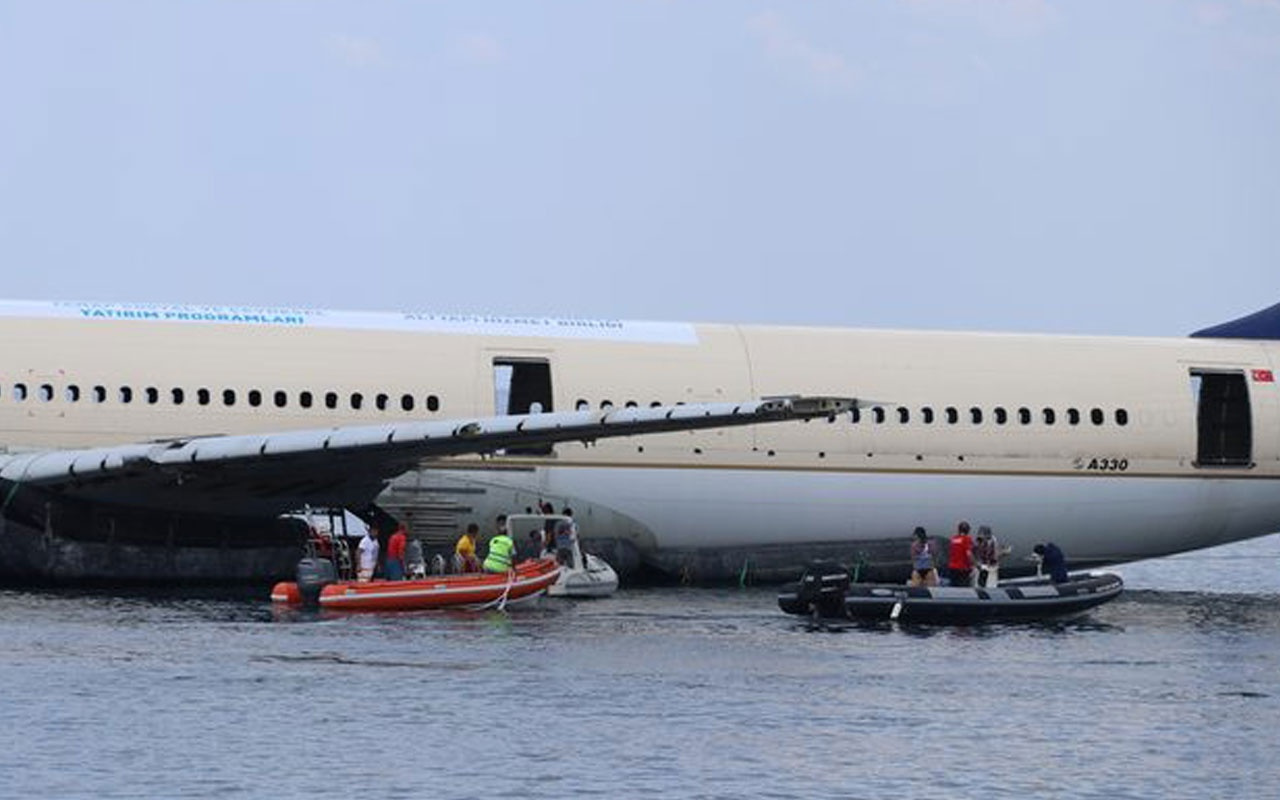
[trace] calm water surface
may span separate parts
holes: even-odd
[[[0,591],[0,797],[281,797],[369,795],[375,797],[960,797],[1181,798],[1270,796],[1280,777],[1280,537],[1273,538],[1120,569],[1130,588],[1122,598],[1072,623],[958,628],[885,625],[816,630],[777,611],[773,588],[625,590],[602,602],[554,601],[510,613],[331,616],[275,613],[258,595],[240,598]]]

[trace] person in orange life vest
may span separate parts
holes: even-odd
[[[388,542],[385,564],[385,571],[386,579],[396,581],[405,579],[405,563],[404,559],[407,542],[407,535],[405,525],[400,522]]]
[[[970,535],[970,527],[968,522],[962,520],[958,525],[956,534],[949,540],[948,573],[951,586],[970,586],[973,562],[972,557],[973,541]]]

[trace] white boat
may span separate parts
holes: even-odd
[[[583,554],[585,558],[585,565],[581,559],[576,560],[571,568],[563,570],[558,581],[547,589],[548,596],[589,597],[603,597],[613,594],[618,586],[618,577],[614,569],[603,559],[591,554]],[[575,546],[575,552],[579,552]]]
[[[587,598],[611,596],[617,589],[619,584],[617,572],[603,558],[582,551],[576,525],[571,517],[558,514],[519,514],[508,517],[508,526],[511,531],[522,531],[538,527],[549,533],[547,546],[561,561],[563,567],[559,579],[547,589],[548,596]]]

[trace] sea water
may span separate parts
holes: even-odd
[[[775,586],[734,589],[627,589],[598,601],[550,600],[511,612],[338,615],[274,612],[264,595],[124,594],[0,590],[0,797],[319,797],[898,798],[937,797],[1189,798],[1280,797],[1280,539],[1270,538],[1119,568],[1128,586],[1123,597],[1071,622],[953,627],[882,624],[817,628],[777,610]]]

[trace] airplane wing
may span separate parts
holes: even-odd
[[[396,423],[245,435],[211,436],[75,450],[49,450],[0,457],[0,486],[10,498],[19,487],[99,502],[127,504],[149,508],[229,514],[279,514],[308,504],[356,507],[372,501],[388,481],[425,460],[571,441],[591,442],[604,438],[828,417],[851,410],[856,401],[847,398],[789,396],[745,402],[532,414],[465,420]]]

